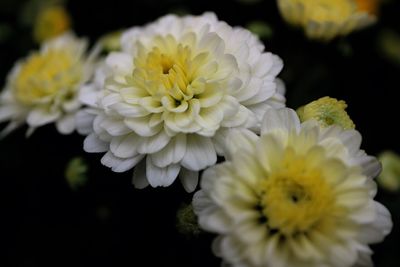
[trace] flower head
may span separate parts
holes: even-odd
[[[30,128],[30,131],[40,126],[50,123],[55,122],[59,132],[65,134],[71,133],[75,128],[74,115],[81,105],[77,98],[79,89],[90,77],[94,68],[93,59],[85,55],[87,45],[85,40],[81,40],[69,33],[44,43],[40,51],[34,52],[25,59],[17,62],[9,75],[6,86],[0,98],[0,122],[8,120],[12,120],[10,124],[3,132],[4,135],[26,121]]]
[[[197,172],[216,163],[217,153],[222,155],[224,151],[223,140],[230,128],[250,128],[257,131],[263,114],[268,107],[283,107],[285,99],[276,78],[282,67],[282,62],[278,57],[270,53],[263,52],[264,47],[253,34],[243,28],[233,28],[217,19],[214,14],[208,13],[201,16],[186,16],[181,18],[171,15],[166,16],[144,27],[135,27],[122,34],[122,52],[111,53],[107,58],[105,64],[98,72],[95,83],[86,87],[81,98],[83,102],[96,108],[97,112],[78,117],[78,124],[84,126],[86,133],[91,133],[85,140],[84,149],[89,152],[107,152],[102,159],[102,163],[118,172],[126,171],[135,166],[133,182],[137,187],[152,186],[169,186],[179,174],[186,190],[191,191],[195,189],[198,177]],[[87,125],[92,125],[93,120],[93,133],[87,132]],[[92,100],[95,94],[99,95],[97,101]]]
[[[322,127],[326,127],[334,124],[339,125],[345,129],[354,129],[355,125],[345,110],[347,108],[347,104],[342,100],[338,100],[334,98],[327,97],[323,97],[304,106],[300,107],[297,111],[299,117],[302,122],[308,120],[313,119],[319,122]]]
[[[68,13],[63,6],[59,5],[51,5],[45,7],[41,9],[35,21],[34,30],[34,37],[37,42],[40,43],[63,34],[63,33],[67,32],[70,28],[71,21],[70,17]]]
[[[233,266],[257,267],[312,266],[332,266],[343,267],[352,266],[357,263],[363,266],[371,263],[371,251],[367,244],[381,241],[391,230],[392,224],[389,212],[381,205],[373,200],[376,190],[376,186],[372,179],[380,172],[379,162],[359,149],[361,137],[357,131],[334,126],[322,128],[313,120],[301,124],[294,110],[283,108],[266,112],[261,131],[261,138],[247,130],[237,130],[232,132],[226,140],[229,145],[228,161],[207,169],[203,174],[200,191],[195,194],[193,204],[201,228],[219,234],[213,245],[214,253]]]
[[[365,27],[375,22],[376,18],[377,0],[312,0],[278,0],[279,10],[286,21],[290,24],[303,27],[307,36],[312,39],[330,40],[337,36],[342,36],[354,31]]]

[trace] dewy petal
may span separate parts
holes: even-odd
[[[190,170],[194,171],[198,171],[203,169],[208,166],[215,164],[217,159],[216,154],[216,150],[215,152],[214,146],[210,138],[203,137],[193,134],[189,134],[191,135],[187,135],[187,141],[186,152],[181,162],[182,166]]]

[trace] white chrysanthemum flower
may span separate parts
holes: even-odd
[[[9,124],[2,132],[3,135],[8,133],[26,121],[29,127],[28,134],[32,132],[34,129],[43,125],[55,122],[59,132],[63,134],[68,134],[74,131],[75,127],[74,117],[76,112],[81,106],[78,96],[79,89],[90,77],[94,69],[94,53],[90,56],[85,55],[87,44],[86,40],[76,38],[73,34],[68,33],[44,43],[40,51],[34,52],[25,59],[18,62],[11,71],[8,78],[6,86],[0,97],[0,122],[11,120]]]
[[[105,64],[98,72],[95,83],[85,88],[81,97],[82,102],[98,109],[96,114],[78,116],[78,124],[84,128],[83,132],[87,134],[93,120],[93,132],[85,139],[84,148],[87,152],[107,152],[102,159],[102,163],[117,172],[122,172],[130,169],[139,163],[135,169],[133,181],[136,187],[141,188],[149,184],[154,187],[161,186],[169,186],[179,174],[186,191],[193,191],[197,185],[198,171],[216,163],[217,153],[223,155],[222,145],[228,128],[248,128],[257,131],[262,117],[267,108],[284,106],[283,92],[278,87],[276,77],[282,67],[282,61],[276,56],[270,53],[263,52],[264,47],[254,35],[242,28],[233,28],[217,19],[214,14],[208,13],[201,16],[186,16],[181,18],[171,15],[166,16],[144,27],[135,27],[125,32],[121,39],[123,51],[111,53],[107,58]]]
[[[283,108],[276,110],[272,109],[266,112],[261,131],[261,138],[247,130],[236,130],[228,136],[229,151],[226,162],[207,169],[202,177],[201,190],[195,194],[193,203],[195,212],[198,216],[200,226],[204,229],[219,234],[213,245],[214,252],[232,266],[251,267],[327,267],[372,266],[371,256],[372,252],[368,244],[379,242],[390,232],[392,225],[390,214],[387,209],[373,199],[376,193],[376,185],[373,179],[380,171],[380,163],[360,149],[361,137],[356,130],[345,130],[338,126],[320,127],[316,121],[307,121],[301,125],[294,110]]]

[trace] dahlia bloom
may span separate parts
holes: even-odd
[[[29,125],[28,136],[35,128],[51,123],[55,123],[58,131],[63,134],[69,134],[74,131],[75,127],[74,117],[81,104],[78,99],[78,91],[83,84],[88,81],[91,76],[94,69],[94,52],[91,56],[86,55],[87,44],[86,40],[76,38],[73,34],[68,33],[44,43],[39,51],[31,53],[27,58],[17,62],[9,74],[6,85],[0,97],[0,122],[11,120],[1,134],[5,135],[25,122]]]
[[[276,56],[268,52],[264,52],[264,47],[256,37],[243,28],[233,28],[224,22],[218,20],[214,14],[208,13],[199,16],[178,17],[169,15],[143,27],[135,27],[124,32],[121,39],[121,52],[114,52],[108,55],[103,66],[98,69],[94,82],[83,89],[80,100],[92,108],[79,114],[77,121],[82,133],[87,134],[83,148],[88,152],[106,152],[101,161],[105,165],[117,172],[124,172],[135,166],[133,180],[134,185],[140,189],[149,184],[153,187],[170,185],[179,175],[186,191],[193,191],[197,184],[199,171],[216,163],[217,155],[224,155],[224,139],[230,128],[247,128],[258,132],[263,114],[267,108],[284,106],[282,84],[275,78],[282,68],[282,61]]]
[[[207,169],[202,176],[201,189],[194,196],[193,205],[201,228],[219,234],[213,244],[213,251],[231,266],[252,267],[285,267],[289,266],[304,267],[333,267],[372,266],[371,256],[372,252],[368,244],[379,242],[391,231],[392,225],[391,217],[387,209],[373,199],[376,193],[376,185],[373,179],[380,171],[380,163],[360,149],[361,137],[357,131],[344,129],[335,125],[322,128],[316,121],[311,120],[301,124],[295,112],[291,109],[283,108],[277,110],[271,109],[266,112],[261,130],[260,137],[245,129],[233,130],[227,139],[228,154],[226,162]]]
[[[295,0],[277,0],[280,12],[284,19],[289,23],[296,26],[301,26],[304,30],[307,36],[312,39],[318,39],[328,41],[338,36],[343,36],[355,31],[366,27],[372,24],[376,21],[376,15],[378,7],[377,0]]]

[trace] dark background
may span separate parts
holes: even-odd
[[[59,266],[185,266],[189,267],[219,266],[220,260],[212,255],[210,247],[213,234],[202,234],[198,237],[182,235],[176,228],[176,210],[184,203],[189,203],[193,195],[185,193],[178,181],[168,188],[135,190],[131,184],[131,171],[121,174],[114,173],[100,163],[101,155],[83,153],[82,146],[83,138],[77,134],[61,137],[52,125],[41,128],[28,139],[24,137],[25,126],[0,141],[0,169],[2,205],[0,239],[4,256],[0,257],[0,266]],[[294,108],[326,95],[345,100],[349,105],[348,112],[363,136],[362,148],[369,154],[376,155],[387,148],[400,153],[398,129],[400,100],[397,96],[399,89],[400,65],[386,57],[379,47],[380,33],[388,28],[400,34],[400,1],[393,1],[382,6],[379,21],[375,26],[329,43],[308,41],[301,31],[288,27],[281,19],[274,1],[268,0],[245,3],[237,1],[203,1],[154,0],[128,1],[124,0],[100,1],[69,0],[67,7],[72,17],[74,30],[81,36],[88,36],[92,43],[106,32],[150,22],[165,14],[176,11],[200,14],[206,11],[214,11],[220,19],[232,25],[244,26],[255,20],[265,21],[273,30],[273,35],[263,39],[267,50],[279,55],[284,60],[285,66],[281,76],[287,87],[287,106]],[[3,86],[7,74],[17,59],[24,57],[36,47],[31,37],[31,27],[20,17],[26,1],[0,0],[0,25],[5,32],[0,37],[0,81]],[[400,235],[398,226],[400,211],[400,195],[380,189],[377,199],[390,209],[395,223],[394,229],[383,243],[373,246],[375,266],[400,266],[400,261],[397,254]],[[71,190],[64,177],[64,169],[69,160],[76,156],[83,156],[89,165],[88,183],[78,190]]]

